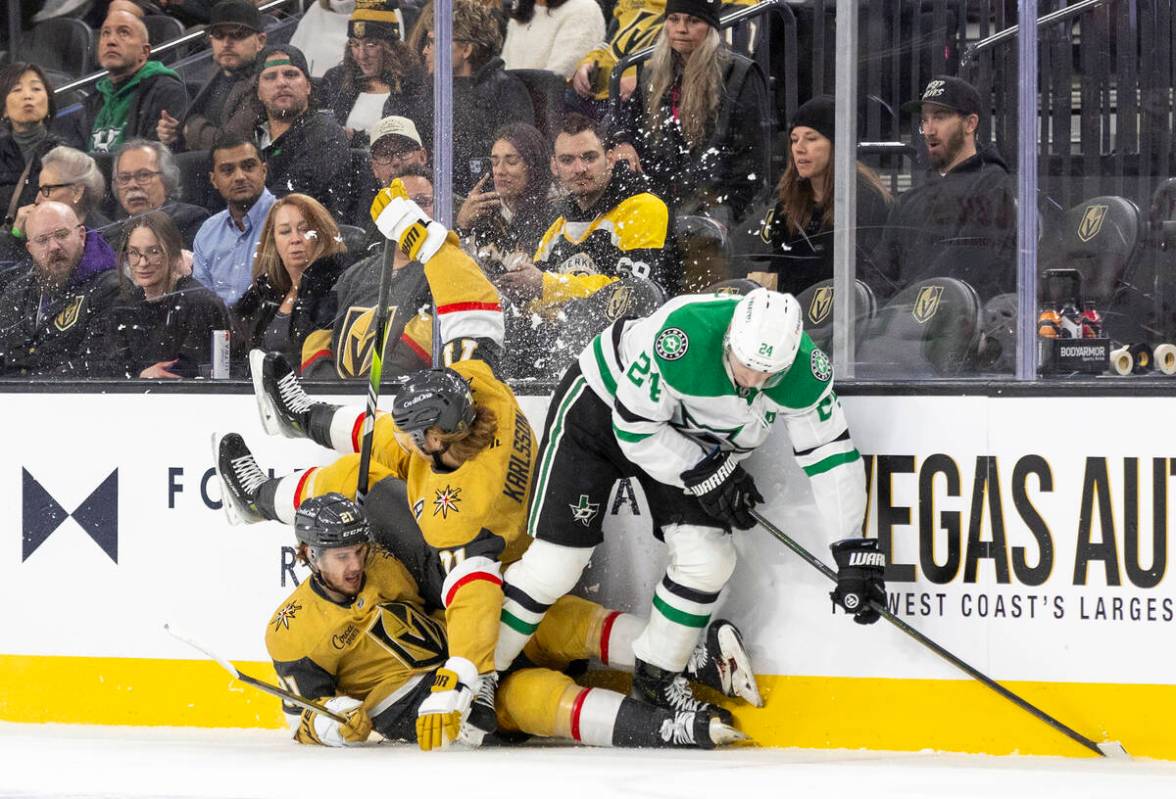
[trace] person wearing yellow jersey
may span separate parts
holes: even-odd
[[[363,509],[338,493],[308,499],[298,511],[295,523],[299,559],[310,567],[311,575],[272,613],[265,632],[266,647],[282,685],[292,693],[323,705],[337,717],[287,704],[282,705],[296,742],[332,746],[354,746],[366,742],[373,730],[391,741],[417,741],[425,750],[453,742],[479,744],[478,732],[462,720],[474,694],[470,677],[448,656],[445,623],[434,611],[436,582],[426,568],[423,583],[400,557],[416,563],[431,556],[421,542],[398,541],[393,552],[374,542]],[[522,663],[503,677],[497,714],[498,727],[505,733],[559,737],[598,746],[683,747],[710,748],[746,737],[716,714],[657,708],[606,689],[581,687],[560,671],[574,660],[592,658],[608,668],[632,664],[631,642],[643,621],[572,596],[554,606],[526,650]],[[698,677],[716,686],[725,662],[720,652],[699,649],[699,658],[715,665]],[[451,694],[460,698],[451,705],[446,698]]]

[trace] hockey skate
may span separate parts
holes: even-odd
[[[310,410],[314,403],[305,392],[298,377],[283,354],[255,349],[249,353],[250,371],[263,428],[270,435],[282,435],[289,438],[306,438],[308,429]]]
[[[748,653],[743,643],[741,633],[734,624],[726,620],[715,620],[709,626],[704,638],[691,656],[685,670],[687,677],[719,691],[729,697],[739,697],[755,707],[763,707],[763,700],[758,689]]]
[[[637,659],[634,668],[631,697],[645,703],[673,711],[688,712],[704,712],[712,714],[729,726],[733,721],[733,715],[726,709],[701,700],[695,697],[685,676],[658,667]]]
[[[658,746],[677,747],[694,747],[708,749],[748,739],[747,735],[711,711],[677,711],[669,718],[663,721],[658,732]]]
[[[235,433],[221,434],[214,433],[212,439],[215,468],[222,487],[222,502],[230,525],[249,524],[266,520],[257,506],[258,489],[270,478],[260,468],[241,436]]]
[[[477,747],[481,745],[485,736],[497,731],[496,706],[496,694],[498,683],[498,672],[490,672],[480,676],[479,687],[472,700],[469,715],[463,723],[458,741],[468,746]]]

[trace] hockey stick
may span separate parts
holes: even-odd
[[[870,600],[869,605],[885,619],[912,638],[1003,697],[1081,745],[1102,757],[1129,757],[1121,743],[1114,741],[1096,743],[1030,703],[962,660],[897,617],[876,600]],[[837,573],[768,520],[754,508],[749,513],[765,530],[833,582],[837,583]]]
[[[362,509],[367,495],[374,426],[382,374],[382,368],[389,322],[388,302],[391,286],[391,275],[396,243],[386,239],[384,246],[376,316],[376,325],[366,404],[362,426],[362,440],[356,494],[356,502]]]
[[[164,628],[169,634],[199,651],[216,662],[238,680],[282,699],[289,703],[323,715],[341,724],[347,724],[348,720],[344,717],[315,702],[304,698],[282,688],[257,679],[241,672],[228,661],[185,635],[178,633],[168,624],[164,624]]]

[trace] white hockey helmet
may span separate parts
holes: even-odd
[[[760,287],[743,296],[736,306],[725,339],[726,345],[738,362],[751,369],[769,373],[783,373],[793,364],[803,336],[802,317],[798,302],[791,294],[777,292]]]

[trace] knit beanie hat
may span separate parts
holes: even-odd
[[[357,0],[355,9],[351,15],[348,24],[348,37],[353,38],[375,38],[393,41],[402,40],[401,25],[401,17],[397,0]]]
[[[706,21],[709,25],[716,29],[720,27],[719,15],[723,0],[667,0],[665,11],[666,16],[677,13],[690,15]]]
[[[821,95],[811,99],[799,107],[795,112],[789,128],[789,132],[799,126],[811,128],[830,140],[834,141],[835,131],[835,102],[833,97],[828,95]]]

